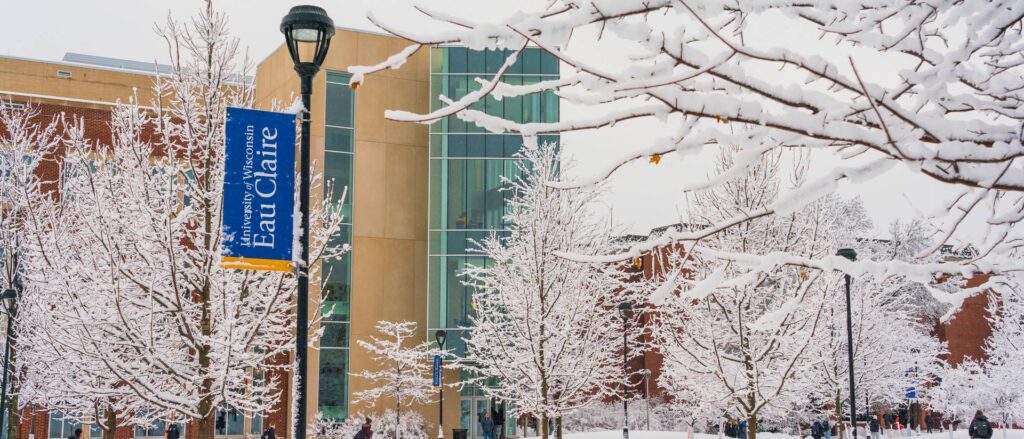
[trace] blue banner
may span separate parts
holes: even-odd
[[[433,387],[438,388],[441,384],[441,358],[438,354],[434,356],[433,373]]]
[[[229,107],[226,113],[225,138],[225,165],[222,224],[222,267],[234,269],[285,271],[291,271],[293,239],[293,218],[295,194],[295,115]]]

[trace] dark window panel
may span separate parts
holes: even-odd
[[[463,157],[467,156],[467,135],[461,134],[448,135],[449,146],[448,147],[448,157]]]
[[[553,55],[545,51],[540,51],[541,69],[540,73],[545,74],[557,75],[559,72],[559,62],[557,58]]]
[[[484,51],[468,50],[468,73],[473,74],[482,74],[486,72],[485,61],[486,55]]]
[[[471,157],[476,158],[485,157],[485,139],[486,135],[468,135],[467,137],[467,157]]]
[[[525,48],[523,55],[524,59],[523,64],[523,74],[536,74],[540,73],[541,69],[540,53],[542,49],[536,48]]]
[[[486,157],[493,158],[499,158],[503,156],[503,139],[507,135],[493,134],[486,134]]]
[[[503,64],[506,56],[504,50],[486,50],[486,73],[496,73],[500,68]]]
[[[454,73],[467,73],[467,49],[462,47],[451,47],[447,48],[449,60],[449,72]]]
[[[348,85],[329,83],[326,86],[326,105],[325,124],[330,125],[344,127],[353,127],[353,98],[352,91]]]
[[[353,149],[353,129],[341,128],[325,127],[325,150],[330,151],[351,153]]]

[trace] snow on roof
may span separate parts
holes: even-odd
[[[170,75],[173,71],[173,66],[165,64],[160,64],[156,62],[147,62],[105,57],[87,54],[69,52],[64,55],[62,62],[64,63],[92,67],[96,67],[111,70],[118,70],[125,71],[129,73],[137,73],[153,75]],[[228,76],[228,82],[238,83],[239,82],[252,83],[256,77],[248,75],[244,77],[236,74],[233,74]]]

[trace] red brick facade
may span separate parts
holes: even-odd
[[[935,332],[939,339],[947,342],[949,354],[946,360],[953,366],[959,365],[968,357],[978,360],[987,360],[987,355],[984,349],[985,342],[992,333],[993,329],[989,319],[990,315],[988,309],[991,293],[984,293],[967,298],[956,315],[947,322],[936,325]],[[963,287],[968,288],[976,287],[989,280],[987,275],[978,275],[968,280]]]

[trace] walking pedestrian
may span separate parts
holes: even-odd
[[[74,432],[68,439],[81,439],[82,435],[82,430],[81,428],[77,428]]]
[[[991,424],[981,410],[978,410],[975,415],[969,427],[969,436],[973,439],[990,439],[994,433]]]
[[[815,420],[811,427],[811,435],[813,439],[822,439],[823,435],[824,428],[822,424],[819,420]]]
[[[354,437],[354,439],[372,439],[373,434],[372,427],[372,420],[366,417],[365,422],[361,428]]]
[[[499,404],[501,405],[496,405],[492,412],[492,418],[494,419],[495,439],[505,439],[505,431],[504,427],[505,421],[505,416],[504,403]]]
[[[271,425],[262,433],[261,439],[276,439],[276,435],[275,432],[274,427],[275,426]]]
[[[178,425],[173,423],[167,428],[166,437],[168,439],[180,439],[180,431]]]
[[[483,439],[494,439],[493,434],[495,424],[490,412],[485,410],[480,420],[480,422]]]
[[[823,431],[825,439],[831,439],[832,436],[831,429],[832,428],[828,418],[826,419],[825,419],[822,425],[823,427]]]
[[[879,421],[877,416],[871,416],[869,422],[869,429],[872,439],[880,439],[882,431]]]

